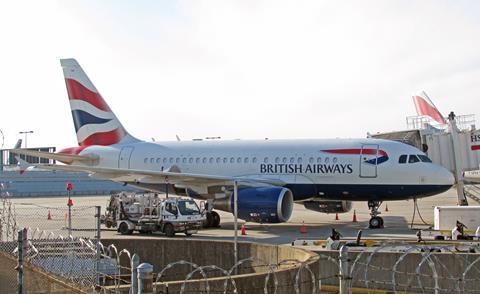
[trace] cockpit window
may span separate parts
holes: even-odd
[[[424,162],[430,163],[432,162],[430,158],[429,158],[425,155],[417,155],[423,163]]]
[[[407,155],[401,155],[399,158],[399,163],[402,164],[406,163],[407,159]]]
[[[409,163],[413,163],[420,162],[420,159],[415,155],[409,155],[409,159],[408,161]]]

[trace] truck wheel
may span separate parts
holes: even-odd
[[[212,221],[211,226],[214,227],[219,227],[220,225],[220,217],[218,213],[214,211],[211,212]]]
[[[167,223],[164,228],[164,233],[165,233],[167,237],[173,237],[175,234],[174,228],[172,224],[168,223]]]
[[[123,235],[132,234],[133,230],[129,230],[127,223],[123,222],[122,222],[119,227],[118,229],[118,233],[119,232]]]

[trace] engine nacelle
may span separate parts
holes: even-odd
[[[253,187],[249,188],[242,188],[238,190],[238,218],[248,221],[262,223],[279,223],[288,221],[292,214],[293,210],[293,194],[289,189],[280,187]],[[215,209],[231,212],[233,212],[234,202],[233,192],[230,196],[224,199],[216,199],[214,203]]]
[[[344,213],[350,211],[352,207],[352,205],[351,201],[334,201],[324,200],[320,201],[310,200],[312,201],[307,201],[303,202],[306,209],[324,213]]]

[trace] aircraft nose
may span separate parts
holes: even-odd
[[[453,186],[455,183],[455,178],[452,172],[443,167],[441,167],[440,171],[438,174],[438,179],[441,183],[443,185]]]

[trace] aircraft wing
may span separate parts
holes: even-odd
[[[56,160],[63,162],[71,162],[76,161],[81,162],[87,164],[91,164],[98,160],[91,157],[72,154],[68,154],[54,153],[25,149],[9,149],[8,151],[15,154],[22,155],[51,159]]]
[[[215,175],[199,174],[186,173],[169,171],[160,171],[142,170],[115,168],[108,168],[87,166],[75,165],[60,165],[47,164],[43,165],[37,165],[38,168],[52,170],[75,171],[86,172],[98,177],[119,182],[139,182],[151,184],[163,184],[168,182],[169,184],[188,185],[196,186],[201,185],[205,185],[209,186],[214,185],[223,185],[228,186],[232,185],[232,181],[236,180],[243,183],[260,184],[264,184],[278,186],[282,186],[286,183],[282,181],[274,179],[267,179],[247,177],[235,177]]]

